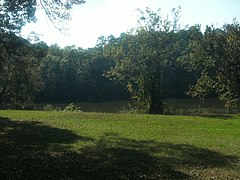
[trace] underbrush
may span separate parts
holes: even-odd
[[[194,115],[192,116],[201,115],[213,115],[230,114],[238,114],[239,112],[238,110],[234,110],[230,112],[228,110],[224,109],[217,109],[213,107],[214,108],[175,108],[171,106],[166,106],[165,105],[163,114],[166,115]]]
[[[14,107],[8,106],[0,106],[0,109],[15,109],[33,110],[56,111],[66,111],[89,112],[95,112],[112,113],[135,114],[147,114],[147,111],[140,109],[132,103],[128,101],[120,101],[116,102],[112,102],[92,103],[81,103],[59,104],[37,104],[19,105]],[[225,109],[223,103],[215,99],[206,99],[206,103],[203,107],[199,107],[197,99],[165,99],[164,102],[164,110],[163,114],[166,115],[211,115],[232,114],[236,114],[240,113],[240,109]]]
[[[66,107],[61,108],[60,106],[55,106],[55,107],[52,105],[48,104],[43,107],[43,110],[46,111],[60,111],[67,112],[65,111],[76,112],[82,112],[81,107],[73,104],[74,103],[69,103],[71,104],[64,106]]]

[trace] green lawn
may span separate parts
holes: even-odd
[[[171,116],[99,113],[57,112],[29,111],[0,111],[0,175],[1,179],[213,179],[238,179],[240,176],[240,115],[231,115],[206,117],[186,116]]]

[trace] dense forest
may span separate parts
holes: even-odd
[[[158,13],[146,8],[146,11],[140,11],[139,26],[128,32],[123,32],[118,38],[111,35],[107,37],[100,36],[95,47],[87,49],[71,46],[61,47],[56,44],[48,46],[44,41],[34,43],[21,37],[17,32],[9,31],[3,23],[0,33],[0,103],[2,108],[9,107],[20,109],[30,109],[34,103],[58,103],[81,102],[94,102],[115,101],[129,99],[136,103],[137,107],[149,113],[158,114],[163,113],[163,98],[187,98],[194,97],[199,98],[200,104],[204,104],[204,99],[208,97],[214,97],[224,102],[226,108],[239,108],[240,103],[240,24],[234,19],[232,24],[226,24],[222,27],[207,26],[204,33],[199,25],[183,28],[178,24],[179,16],[179,9],[173,9],[172,13],[173,17],[171,20],[162,18]]]

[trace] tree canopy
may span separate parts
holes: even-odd
[[[0,20],[0,105],[27,109],[32,102],[58,102],[62,103],[77,102],[92,102],[125,99],[129,98],[129,93],[139,109],[149,113],[161,114],[165,111],[163,102],[165,98],[185,97],[189,95],[200,99],[200,104],[204,105],[204,99],[208,97],[214,97],[224,102],[227,109],[240,108],[240,25],[235,19],[232,24],[226,24],[222,27],[207,26],[203,33],[199,25],[182,28],[178,24],[180,8],[173,9],[171,18],[163,18],[160,11],[154,12],[148,8],[144,11],[139,11],[139,26],[129,32],[123,32],[118,38],[111,35],[107,37],[100,36],[94,48],[84,49],[73,46],[60,47],[56,44],[48,47],[44,42],[34,43],[18,36],[22,26],[26,23],[36,19],[35,14],[36,9],[42,7],[52,22],[68,20],[70,14],[68,14],[73,5],[83,3],[83,1],[39,1],[1,1]],[[58,23],[61,27],[64,24]]]
[[[4,39],[4,43],[0,43],[0,76],[0,103],[9,103],[16,107],[25,102],[27,105],[33,101],[35,93],[41,90],[41,79],[39,75],[40,71],[39,67],[41,62],[47,51],[47,45],[42,42],[36,44],[32,44],[28,41],[11,33],[0,33],[0,42]]]
[[[125,84],[128,90],[132,95],[132,99],[135,100],[140,107],[145,109],[148,113],[163,113],[163,85],[164,73],[167,66],[170,65],[171,61],[175,61],[177,57],[177,36],[176,32],[178,32],[178,17],[179,9],[173,9],[173,20],[168,19],[164,19],[161,17],[160,10],[156,13],[147,8],[146,11],[140,11],[139,26],[133,34],[124,34],[118,43],[113,44],[108,51],[112,51],[113,57],[116,62],[116,66],[107,72],[109,76],[121,81]]]
[[[240,27],[239,22],[233,21],[233,23],[224,25],[222,29],[209,26],[208,25],[203,35],[198,31],[199,36],[192,36],[192,39],[189,44],[190,52],[188,53],[189,65],[192,70],[196,69],[200,72],[200,76],[195,86],[191,88],[190,95],[198,97],[203,100],[208,94],[212,92],[216,93],[221,101],[225,102],[225,106],[228,108],[233,107],[239,107],[240,99],[240,53],[239,49],[240,45]]]
[[[16,107],[19,103],[24,103],[28,104],[33,101],[36,92],[41,90],[43,86],[40,74],[40,68],[43,59],[47,55],[48,47],[45,43],[41,42],[36,44],[32,44],[28,41],[16,35],[21,32],[22,27],[27,23],[36,21],[36,10],[43,9],[46,15],[56,28],[61,30],[66,28],[65,24],[70,18],[70,11],[73,6],[86,2],[82,0],[53,0],[49,1],[43,0],[2,0],[0,3],[0,71],[0,103],[9,103]]]
[[[70,19],[70,11],[74,5],[78,5],[83,3],[86,1],[82,0],[2,0],[0,3],[0,30],[3,31],[19,32],[23,26],[27,23],[36,21],[36,10],[42,8],[49,19],[58,29],[64,29],[65,22]]]

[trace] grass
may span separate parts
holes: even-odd
[[[120,179],[230,179],[239,179],[240,175],[240,115],[204,116],[206,117],[188,116],[169,116],[126,114],[96,113],[60,112],[26,111],[6,111],[0,111],[0,179]]]

